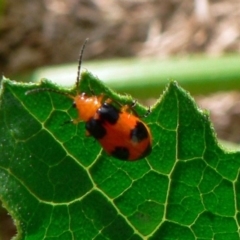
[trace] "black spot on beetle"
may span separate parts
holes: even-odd
[[[140,142],[145,139],[149,137],[149,135],[145,125],[142,122],[138,121],[135,127],[134,126],[134,130],[133,128],[130,133],[130,137],[133,142]]]
[[[87,121],[85,125],[86,130],[90,133],[90,135],[97,139],[99,139],[103,138],[106,134],[106,129],[103,127],[102,122],[102,121],[98,119],[90,118],[91,119]]]
[[[112,105],[105,102],[98,110],[99,116],[99,118],[103,121],[109,122],[110,124],[114,124],[118,121],[119,117],[119,110],[117,109]]]
[[[112,152],[111,153],[112,156],[117,158],[121,160],[128,160],[129,156],[129,150],[127,148],[118,146],[119,147],[115,147],[114,151]]]

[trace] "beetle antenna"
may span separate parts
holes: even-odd
[[[82,62],[83,55],[85,47],[89,39],[87,38],[84,43],[80,51],[79,56],[77,72],[76,86],[77,90],[78,91],[80,79],[80,73]],[[75,98],[71,95],[67,93],[62,92],[58,90],[47,88],[37,88],[39,89],[34,89],[30,90],[25,93],[26,95],[35,93],[44,91],[57,93],[63,95],[64,95],[70,98],[74,99]]]
[[[79,56],[78,65],[77,72],[76,85],[77,91],[78,91],[80,79],[80,73],[82,62],[83,55],[85,47],[89,39],[87,38],[84,43],[80,51]]]

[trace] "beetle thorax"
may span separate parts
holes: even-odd
[[[77,96],[76,96],[75,100],[76,108],[78,111],[79,118],[84,121],[87,121],[97,113],[97,111],[101,106],[101,101],[100,97],[94,96],[88,96],[84,93],[81,94]]]

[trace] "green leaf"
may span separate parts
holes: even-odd
[[[239,239],[240,209],[240,152],[226,152],[218,144],[207,113],[198,109],[190,96],[174,82],[170,83],[160,100],[152,109],[151,115],[144,120],[150,127],[153,137],[153,152],[145,159],[134,162],[122,162],[107,155],[93,138],[85,137],[84,123],[62,125],[65,121],[76,117],[77,113],[71,106],[71,100],[62,95],[50,92],[41,92],[25,96],[27,90],[44,87],[58,89],[58,87],[43,79],[40,85],[20,84],[4,79],[2,83],[0,119],[0,198],[16,222],[18,230],[18,239],[97,239],[129,239],[133,240],[142,239],[214,239],[235,240]],[[89,92],[89,86],[96,95],[102,93],[123,104],[131,103],[132,99],[128,96],[119,96],[106,88],[88,72],[82,72],[81,91]],[[137,104],[136,111],[142,115],[146,109]],[[73,90],[59,89],[67,93]]]

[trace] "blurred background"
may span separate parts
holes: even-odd
[[[236,144],[240,143],[240,96],[239,92],[240,82],[240,1],[236,0],[115,0],[41,0],[37,1],[27,0],[0,0],[0,72],[7,77],[13,78],[20,81],[38,81],[42,76],[57,81],[63,75],[73,86],[75,79],[78,54],[82,44],[87,37],[90,39],[84,54],[84,65],[90,71],[111,86],[116,86],[116,90],[131,93],[147,105],[154,103],[155,98],[159,97],[164,87],[171,78],[175,79],[194,96],[201,108],[208,109],[219,138]],[[15,231],[5,211],[0,208],[0,239],[9,239]]]
[[[210,55],[221,55],[225,53],[235,53],[240,51],[240,41],[239,37],[240,25],[240,4],[238,0],[161,0],[118,0],[104,0],[100,1],[94,0],[42,0],[38,1],[22,0],[15,1],[11,0],[6,1],[1,0],[0,53],[1,70],[6,74],[16,73],[45,65],[50,65],[63,63],[76,62],[79,50],[84,40],[88,37],[90,41],[84,55],[84,59],[102,59],[122,57],[155,57],[164,58],[174,55],[182,56],[191,54],[202,53]]]

